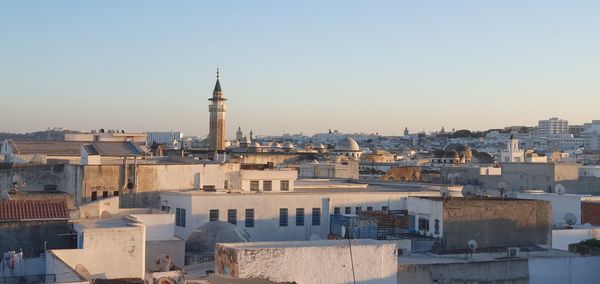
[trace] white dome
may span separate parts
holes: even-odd
[[[348,152],[359,152],[360,148],[358,144],[354,139],[347,137],[342,139],[337,143],[335,147],[335,151]]]
[[[283,145],[283,148],[286,149],[293,149],[294,147],[294,146],[291,142],[287,141],[289,142],[285,142]]]
[[[272,148],[281,148],[282,146],[281,144],[277,142],[273,142],[271,145]]]
[[[254,142],[250,147],[255,148],[261,148],[261,146],[258,142]]]
[[[321,144],[319,144],[314,148],[319,149],[325,149],[325,146],[324,145],[320,143]]]

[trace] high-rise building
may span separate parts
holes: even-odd
[[[558,134],[568,134],[568,121],[554,117],[546,120],[540,120],[538,124],[538,135],[546,137]]]
[[[226,109],[225,100],[220,84],[220,71],[217,67],[217,80],[213,92],[213,96],[208,100],[210,101],[209,108],[210,117],[209,134],[209,150],[217,152],[223,152],[226,147],[226,140],[225,136],[226,126]]]

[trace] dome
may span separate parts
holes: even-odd
[[[293,149],[294,147],[294,146],[291,142],[287,141],[289,142],[285,142],[283,145],[283,148],[286,149]]]
[[[250,147],[255,148],[261,148],[261,145],[257,142],[253,142]]]
[[[250,144],[251,142],[252,141],[248,138],[250,137],[245,136],[241,139],[240,143],[243,144]]]
[[[336,151],[349,152],[359,152],[360,148],[358,144],[354,139],[347,137],[346,137],[342,139],[336,144],[335,149]]]
[[[325,146],[324,145],[320,143],[321,144],[316,145],[316,147],[314,148],[319,149],[325,149]]]
[[[271,147],[274,148],[281,148],[282,146],[280,143],[276,142],[275,142],[271,144]]]
[[[307,144],[303,147],[306,149],[313,149],[315,148],[314,144],[310,143]]]
[[[492,164],[494,163],[494,159],[493,156],[486,152],[473,151],[472,156],[473,154],[473,157],[472,162],[480,164]]]
[[[271,147],[272,145],[272,143],[270,142],[264,142],[263,144],[262,142],[262,147]]]
[[[249,234],[239,227],[230,223],[222,221],[213,221],[203,225],[202,227],[192,232],[185,244],[186,250],[200,252],[204,254],[214,253],[215,245],[217,243],[249,242],[251,238]]]
[[[448,151],[444,151],[443,156],[443,158],[458,158],[460,157],[458,152],[454,150],[450,150]]]
[[[470,161],[472,157],[472,152],[470,148],[467,145],[463,144],[449,144],[444,150],[444,157],[446,157],[447,153],[452,153],[452,151],[454,151],[458,154],[458,158],[464,159],[468,161]]]

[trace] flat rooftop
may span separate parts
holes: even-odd
[[[83,228],[88,229],[116,228],[121,227],[130,227],[130,224],[136,223],[125,218],[114,218],[110,219],[82,219],[73,221],[74,224],[80,224]]]
[[[413,253],[410,255],[403,255],[398,257],[398,264],[400,265],[447,264],[458,263],[481,262],[500,261],[510,259],[544,258],[569,257],[581,257],[581,255],[561,250],[550,249],[547,250],[520,252],[519,257],[511,258],[506,258],[506,252],[497,252],[475,253],[471,256],[470,254],[454,254],[440,255],[429,253]]]
[[[288,248],[298,248],[321,247],[338,247],[347,246],[349,242],[348,242],[347,238],[343,240],[326,240],[304,241],[292,241],[270,242],[257,242],[235,243],[223,243],[219,245],[221,245],[229,248],[250,249],[265,249]],[[350,244],[361,246],[375,245],[396,244],[388,241],[382,241],[370,239],[352,239]]]

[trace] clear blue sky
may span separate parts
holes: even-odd
[[[514,125],[535,125],[539,119],[557,116],[578,124],[600,118],[600,1],[180,1],[19,1],[0,2],[0,131],[29,131],[58,126],[81,130],[110,128],[134,131],[157,130],[180,130],[191,135],[206,135],[208,127],[208,102],[214,83],[216,65],[222,67],[222,86],[228,101],[228,131],[231,136],[237,126],[262,134],[325,132],[330,128],[350,132],[379,132],[385,134],[399,134],[405,126],[414,131],[460,128],[484,129]]]

